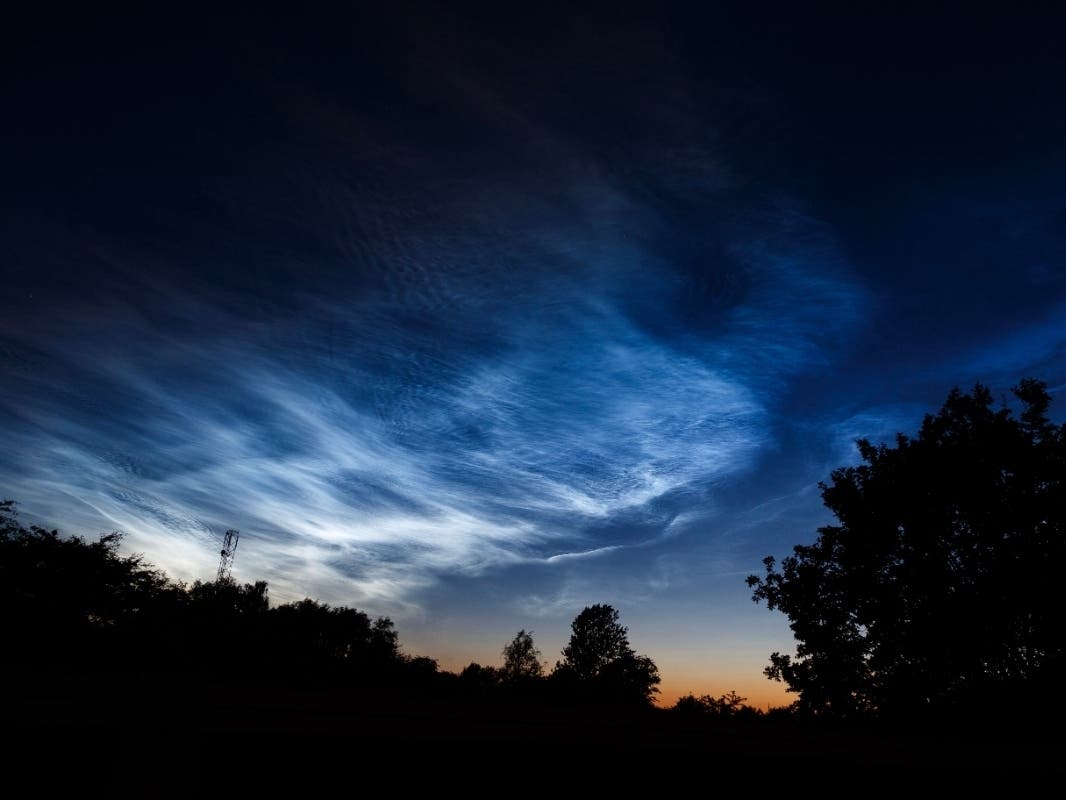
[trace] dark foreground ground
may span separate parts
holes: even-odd
[[[649,790],[712,793],[723,787],[747,786],[751,793],[777,794],[797,785],[834,785],[851,793],[875,794],[889,785],[944,790],[1002,786],[1039,789],[1050,779],[1056,785],[1066,771],[1063,737],[1058,725],[889,732],[863,728],[821,727],[763,720],[742,724],[684,719],[668,712],[626,713],[567,709],[531,704],[504,706],[368,692],[360,693],[264,684],[235,677],[227,683],[192,682],[181,676],[65,677],[24,674],[4,675],[0,721],[5,741],[0,757],[9,786],[27,779],[41,792],[72,784],[86,791],[113,788],[150,796],[215,788],[246,792],[299,790],[303,796],[350,795],[521,796]]]

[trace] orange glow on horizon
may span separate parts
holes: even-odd
[[[719,679],[712,683],[705,680],[670,679],[665,676],[659,687],[660,692],[655,698],[655,705],[664,708],[670,708],[681,697],[691,694],[699,697],[705,695],[718,697],[731,691],[735,691],[746,700],[746,704],[765,711],[770,707],[786,706],[792,703],[797,695],[786,692],[784,684],[771,681],[762,676],[757,676],[753,679],[748,677],[730,682]]]

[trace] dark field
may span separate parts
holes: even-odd
[[[49,769],[48,764],[76,765],[80,779],[128,789],[176,780],[188,788],[219,782],[234,786],[288,784],[325,789],[340,781],[367,789],[376,780],[374,794],[411,788],[488,790],[498,782],[512,782],[518,794],[537,793],[544,781],[566,781],[589,788],[640,785],[682,786],[743,780],[786,779],[809,783],[889,783],[935,780],[963,784],[1008,780],[1015,786],[1063,774],[1060,731],[997,729],[899,731],[770,720],[741,722],[682,718],[665,710],[624,711],[569,709],[530,704],[494,705],[454,700],[313,689],[237,680],[234,686],[191,681],[183,676],[127,676],[109,679],[8,675],[0,721],[8,734],[11,765],[47,784],[71,780],[73,772]]]

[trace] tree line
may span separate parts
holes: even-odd
[[[530,631],[521,630],[503,649],[501,667],[471,664],[457,674],[441,671],[434,659],[403,654],[393,621],[386,617],[372,618],[362,611],[308,599],[271,606],[266,581],[242,584],[230,579],[188,584],[173,580],[137,555],[120,555],[121,534],[107,534],[94,541],[19,522],[14,501],[0,501],[0,626],[7,650],[4,669],[67,672],[175,671],[206,677],[236,672],[245,680],[278,680],[352,689],[390,688],[500,700],[545,699],[562,703],[637,708],[650,706],[661,678],[651,657],[634,653],[616,609],[602,603],[585,608],[573,621],[571,638],[554,668],[547,673]]]
[[[1020,413],[979,384],[969,394],[954,389],[938,412],[926,416],[916,436],[898,434],[893,446],[857,440],[862,463],[837,469],[821,487],[823,502],[838,520],[780,562],[767,556],[763,574],[746,578],[755,601],[787,615],[797,644],[795,654],[772,653],[765,674],[798,696],[794,704],[772,715],[835,720],[998,719],[1063,705],[1057,681],[1066,666],[1066,618],[1060,585],[1066,549],[1066,425],[1054,425],[1049,415],[1051,396],[1045,383],[1026,379],[1012,390]],[[392,620],[307,599],[271,607],[266,582],[175,582],[137,556],[119,555],[119,533],[90,541],[19,523],[13,501],[0,502],[0,634],[5,639],[5,670],[170,670],[207,676],[234,669],[246,677],[359,687],[394,687],[489,701],[542,701],[608,707],[648,708],[658,691],[659,671],[651,657],[634,652],[616,608],[590,604],[575,617],[563,656],[548,672],[530,631],[522,630],[502,648],[502,666],[469,665],[457,674],[441,671],[433,659],[404,655]],[[763,715],[734,692],[718,696],[685,696],[673,707],[679,716],[750,720]]]

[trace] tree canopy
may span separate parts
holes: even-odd
[[[122,557],[116,552],[121,536],[112,532],[91,543],[79,537],[61,537],[58,531],[19,524],[14,501],[0,501],[0,628],[6,644],[8,664],[57,667],[100,658],[105,651],[117,652],[120,631],[152,632],[152,626],[144,624],[147,618],[161,616],[176,599],[175,587],[165,576],[135,556]]]
[[[778,568],[772,556],[765,559],[765,575],[748,577],[754,600],[787,614],[797,642],[796,657],[774,652],[765,673],[799,694],[799,709],[815,714],[896,716],[1044,700],[1057,694],[1066,640],[1059,574],[1066,555],[1066,426],[1056,427],[1047,416],[1051,398],[1044,383],[1027,379],[1012,390],[1022,408],[1017,417],[1006,405],[998,408],[989,389],[978,384],[969,394],[954,389],[938,413],[926,415],[916,438],[898,434],[894,446],[857,441],[863,464],[836,469],[821,487],[824,502],[838,522],[820,529],[815,543],[797,546]]]
[[[543,672],[543,665],[540,660],[541,652],[536,648],[531,633],[522,629],[516,635],[503,649],[504,663],[501,672],[504,680],[511,683],[518,683],[542,677]]]
[[[574,621],[571,639],[549,680],[531,632],[523,629],[501,650],[505,661],[500,669],[471,664],[458,675],[441,671],[435,659],[403,655],[393,622],[385,616],[374,619],[356,609],[307,599],[271,606],[267,582],[240,583],[228,577],[189,584],[172,580],[137,556],[120,555],[121,534],[111,533],[92,541],[19,523],[13,500],[0,502],[0,633],[7,647],[0,671],[44,670],[82,674],[176,671],[206,679],[237,673],[265,680],[333,685],[350,689],[456,692],[467,697],[524,703],[543,701],[614,706],[648,705],[660,679],[651,658],[634,653],[615,609],[605,605],[588,606]]]
[[[270,608],[266,581],[244,584],[227,579],[188,585],[173,581],[138,557],[119,554],[120,533],[107,534],[94,541],[19,523],[13,501],[0,501],[0,632],[8,648],[3,668],[96,669],[182,669],[208,672],[226,665],[252,669],[255,674],[309,675],[367,681],[410,673],[413,660],[400,655],[396,632],[389,618],[370,619],[365,613],[348,607],[334,607],[307,599]]]
[[[657,667],[649,657],[636,654],[630,647],[627,628],[620,624],[618,611],[609,605],[597,604],[585,608],[573,621],[571,638],[562,652],[563,660],[557,664],[554,675],[559,680],[579,687],[584,697],[616,703],[650,703],[660,681]]]

